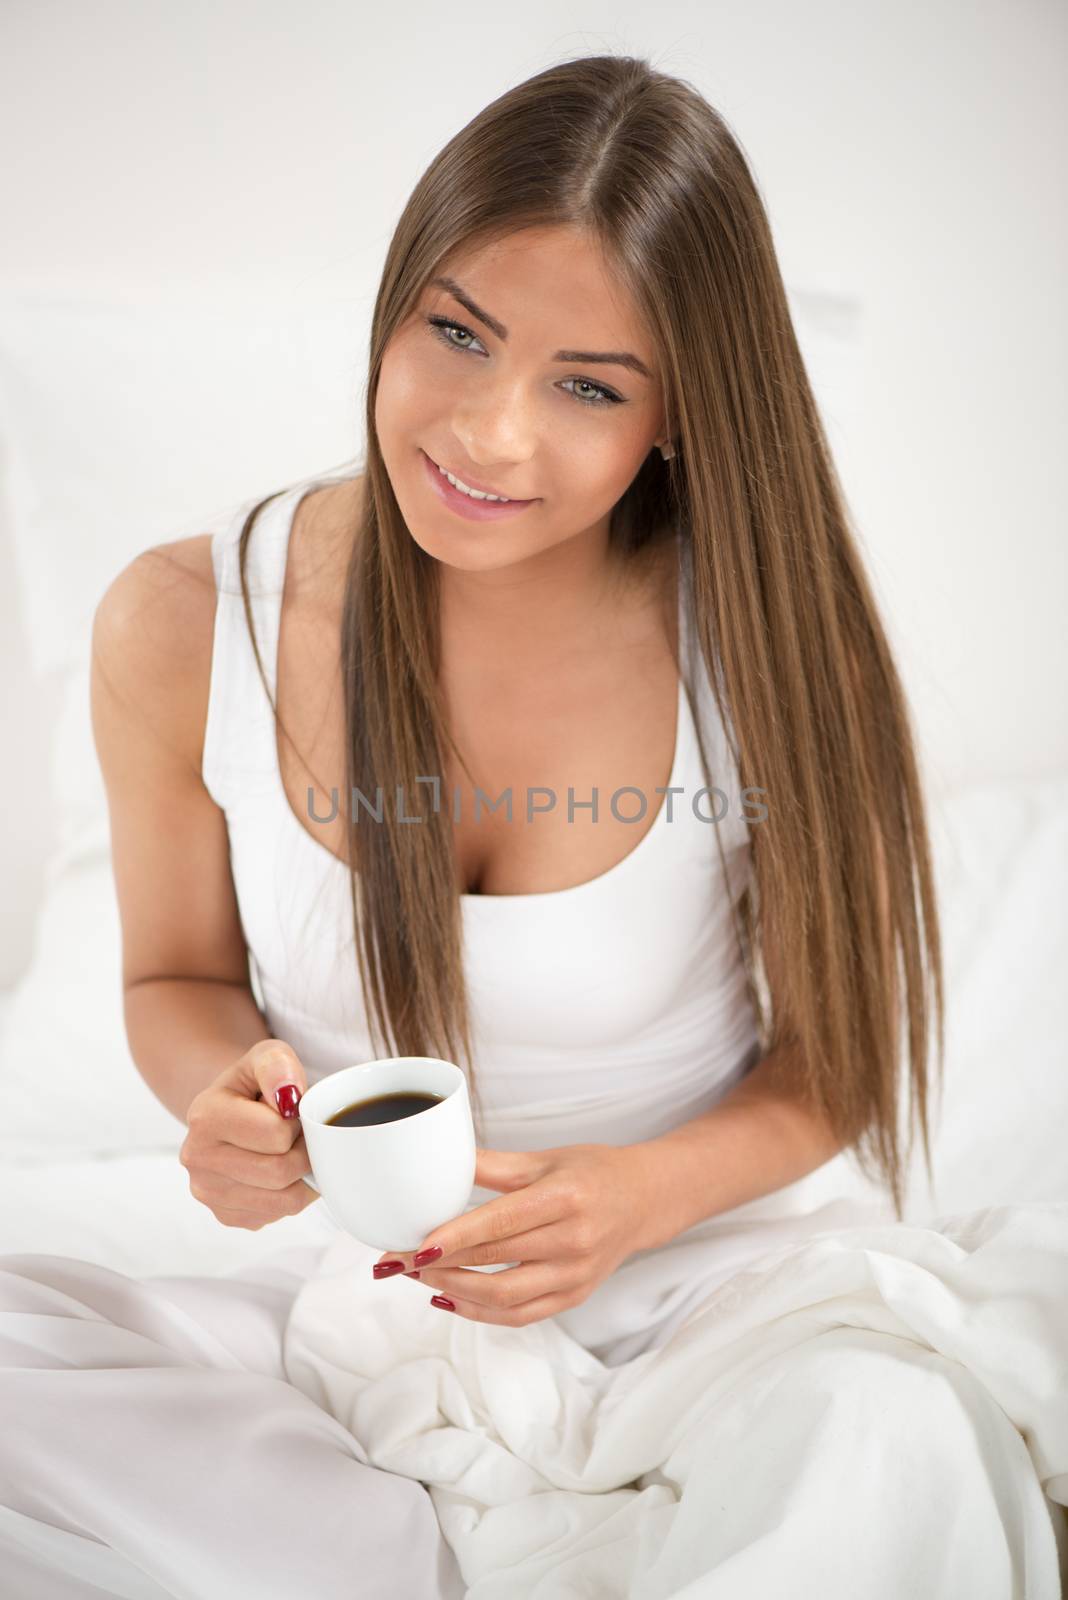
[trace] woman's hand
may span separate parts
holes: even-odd
[[[581,1144],[528,1153],[478,1149],[475,1184],[507,1193],[431,1230],[416,1252],[386,1252],[373,1270],[377,1278],[409,1270],[451,1303],[446,1308],[473,1320],[520,1327],[580,1304],[631,1254],[642,1247],[651,1201],[648,1167],[636,1146]],[[469,1268],[515,1262],[501,1271],[482,1273]],[[425,1252],[436,1248],[442,1253],[428,1266]],[[383,1272],[385,1263],[400,1263]]]
[[[178,1157],[189,1174],[190,1192],[224,1224],[254,1231],[282,1217],[296,1214],[321,1196],[301,1179],[312,1170],[296,1107],[307,1086],[303,1065],[293,1049],[281,1040],[271,1039],[258,1042],[192,1100],[187,1115],[188,1131]],[[289,1091],[276,1100],[276,1091],[288,1085]]]

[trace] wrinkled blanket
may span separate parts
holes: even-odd
[[[429,1306],[429,1288],[405,1277],[374,1281],[369,1266],[381,1254],[342,1234],[294,1301],[284,1344],[288,1378],[349,1428],[372,1464],[425,1483],[472,1600],[560,1600],[564,1597],[744,1600],[774,1596],[894,1600],[910,1595],[952,1600],[1059,1600],[1068,1484],[1068,1203],[1030,1203],[911,1224],[861,1222],[814,1232],[810,1221],[783,1225],[775,1246],[715,1286],[659,1347],[609,1367],[551,1318],[518,1329],[478,1322]]]

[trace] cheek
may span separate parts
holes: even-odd
[[[397,436],[419,418],[421,407],[425,407],[429,391],[426,382],[420,380],[418,361],[402,350],[386,354],[381,365],[375,404],[375,425],[380,437]]]
[[[643,429],[611,425],[613,418],[601,425],[576,426],[569,430],[562,459],[575,495],[585,504],[594,504],[602,509],[610,507],[621,497],[640,469],[648,452]]]

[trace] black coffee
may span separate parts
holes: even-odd
[[[390,1122],[413,1116],[441,1102],[444,1097],[422,1092],[392,1092],[356,1101],[326,1120],[326,1126],[360,1127]]]

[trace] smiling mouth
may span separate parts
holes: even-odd
[[[534,503],[533,499],[524,499],[502,495],[494,491],[484,490],[468,483],[457,474],[451,474],[424,451],[427,461],[450,482],[454,477],[464,487],[453,486],[461,494],[467,493],[467,497],[478,503],[523,505]]]

